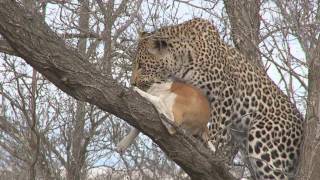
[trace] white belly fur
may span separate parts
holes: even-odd
[[[161,101],[165,104],[166,108],[165,112],[166,111],[169,111],[173,118],[174,118],[173,113],[173,106],[175,102],[175,100],[177,96],[176,94],[171,92],[171,90],[172,82],[165,82],[167,83],[157,84],[153,84],[149,89],[147,92],[152,95],[157,96],[160,100]],[[173,120],[174,122],[174,119]]]

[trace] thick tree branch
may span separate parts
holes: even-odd
[[[123,119],[150,137],[154,142],[158,144],[165,153],[178,164],[194,179],[200,180],[203,179],[221,179],[225,180],[234,178],[228,172],[222,163],[214,159],[210,152],[195,139],[186,137],[181,132],[174,136],[170,136],[162,125],[156,112],[148,102],[133,92],[121,86],[110,77],[101,75],[91,64],[75,51],[65,46],[64,41],[53,32],[42,20],[41,16],[34,16],[28,12],[12,0],[2,0],[0,3],[0,32],[17,54],[59,88],[68,94],[82,101],[85,101],[98,106],[98,107]]]
[[[9,55],[12,55],[16,56],[17,54],[15,52],[5,40],[1,39],[0,40],[0,51],[1,53],[5,53]]]

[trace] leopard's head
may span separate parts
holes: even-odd
[[[168,39],[162,37],[158,37],[154,34],[150,33],[145,33],[141,33],[140,38],[137,49],[137,53],[134,62],[132,75],[131,84],[138,87],[142,89],[147,89],[154,83],[159,83],[167,81],[170,76],[179,66],[179,62],[174,56],[172,43],[170,43]]]
[[[182,80],[186,80],[184,75],[190,73],[194,78],[194,74],[188,72],[195,72],[201,66],[206,66],[210,60],[209,56],[213,56],[214,51],[208,46],[216,46],[217,42],[219,42],[219,37],[215,29],[211,23],[205,20],[199,19],[195,19],[176,25],[164,27],[151,33],[140,33],[136,56],[134,62],[131,84],[145,90],[154,83],[159,83],[167,81],[170,76]]]

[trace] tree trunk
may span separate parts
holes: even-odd
[[[29,180],[35,180],[36,178],[36,166],[38,162],[38,158],[40,149],[40,140],[38,134],[37,124],[36,103],[36,97],[37,81],[36,77],[37,73],[35,69],[33,69],[32,79],[31,96],[31,105],[30,103],[31,109],[31,116],[27,118],[27,122],[30,130],[29,131],[29,145],[31,150],[30,157],[31,158],[29,164]]]
[[[174,136],[169,135],[163,126],[158,115],[153,107],[144,99],[131,90],[126,89],[113,80],[111,76],[104,76],[98,73],[94,67],[74,50],[65,46],[64,41],[54,33],[42,20],[39,16],[34,16],[18,5],[15,1],[9,0],[2,0],[0,3],[0,33],[17,53],[22,58],[39,72],[63,91],[79,100],[88,102],[123,119],[147,135],[174,161],[179,165],[189,174],[192,179],[199,180],[223,180],[234,179],[232,177],[219,159],[214,159],[211,152],[198,141],[191,137],[185,137],[180,131]]]
[[[67,158],[70,160],[66,168],[67,172],[67,180],[79,180],[86,176],[84,169],[85,169],[86,151],[87,148],[85,142],[84,144],[85,139],[84,135],[85,127],[85,119],[86,111],[85,107],[86,107],[85,103],[77,100],[76,106],[75,117],[72,122],[73,130],[71,133],[71,137],[69,137],[71,140],[71,153],[67,153],[72,157]],[[83,33],[89,32],[89,1],[80,1],[81,5],[79,15],[79,27],[80,31],[85,32]],[[86,57],[86,49],[87,39],[83,38],[79,38],[78,45],[77,47],[80,53]]]
[[[31,112],[31,116],[27,117],[26,117],[28,125],[29,131],[29,137],[28,137],[30,149],[31,149],[30,154],[30,159],[28,163],[29,167],[28,172],[28,180],[35,180],[36,178],[37,173],[36,168],[38,161],[39,152],[40,144],[38,136],[37,124],[36,103],[36,98],[37,80],[36,75],[37,77],[37,73],[35,69],[33,69],[32,78],[32,85],[31,89],[32,93],[30,99],[31,105],[30,103],[31,109],[30,107]],[[31,11],[35,11],[35,1],[31,0],[23,0],[23,5],[28,9]]]
[[[231,33],[232,39],[236,48],[242,53],[250,60],[254,63],[261,67],[262,67],[262,63],[260,54],[258,46],[260,41],[259,37],[260,27],[260,16],[259,14],[261,3],[259,0],[250,0],[246,1],[232,0],[224,0],[226,11],[228,15],[231,28]]]
[[[307,105],[305,122],[304,133],[304,140],[301,149],[300,163],[296,177],[299,180],[318,180],[320,176],[320,170],[319,172],[320,162],[320,96],[320,44],[319,28],[320,14],[320,8],[319,3],[314,4],[314,2],[310,1],[299,3],[292,1],[275,1],[278,8],[279,8],[284,20],[284,24],[289,27],[294,36],[296,37],[305,53],[306,63],[308,70]]]
[[[301,155],[301,162],[300,167],[298,173],[298,179],[305,180],[315,180],[319,179],[320,175],[319,166],[320,168],[320,143],[319,139],[320,135],[320,128],[319,124],[320,120],[320,63],[320,39],[318,38],[316,47],[314,49],[310,49],[310,52],[306,52],[307,54],[307,61],[309,62],[308,81],[308,86],[307,109],[305,128],[305,134],[302,154]]]
[[[71,153],[69,153],[71,157],[69,157],[70,161],[68,163],[68,167],[66,168],[67,172],[67,180],[79,180],[84,178],[85,174],[83,174],[85,167],[85,163],[86,151],[83,151],[83,149],[86,149],[84,142],[84,135],[85,128],[84,130],[85,122],[85,103],[80,101],[77,101],[77,105],[75,114],[75,118],[74,118],[72,123],[73,125],[73,130],[70,137],[71,141]]]

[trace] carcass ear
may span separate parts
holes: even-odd
[[[158,39],[155,39],[151,38],[149,42],[149,47],[148,49],[149,53],[150,53],[156,56],[163,55],[168,52],[168,44],[167,40],[156,38]]]

